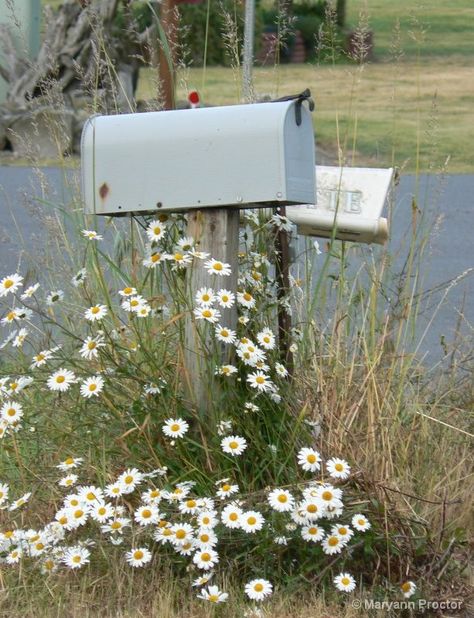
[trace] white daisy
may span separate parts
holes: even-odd
[[[200,529],[212,529],[217,525],[218,521],[216,512],[207,510],[208,511],[201,511],[196,517],[196,522]]]
[[[221,307],[226,308],[230,308],[234,305],[235,301],[235,294],[230,291],[225,289],[221,289],[216,292],[217,301]]]
[[[126,287],[118,291],[118,294],[123,297],[128,297],[133,296],[137,294],[137,292],[136,288],[128,286],[126,286]]]
[[[184,251],[188,252],[193,250],[195,242],[194,238],[190,237],[184,237],[177,241],[178,246]]]
[[[417,588],[416,584],[414,582],[410,581],[405,581],[400,587],[404,597],[406,598],[410,598],[415,592]]]
[[[226,377],[230,376],[237,372],[237,368],[233,365],[222,365],[218,367],[217,367],[215,371],[216,376],[217,375],[222,375]]]
[[[194,564],[199,568],[204,570],[208,570],[213,568],[219,561],[219,557],[216,551],[210,548],[207,548],[203,550],[199,550],[194,554],[193,559]]]
[[[85,314],[85,318],[90,321],[99,321],[103,319],[107,315],[108,311],[107,306],[99,304],[93,306],[86,310]]]
[[[4,403],[0,410],[0,418],[4,421],[9,424],[17,423],[21,419],[23,415],[23,410],[22,405],[16,402],[12,401],[8,401]]]
[[[321,458],[318,452],[311,448],[304,447],[299,451],[298,456],[298,463],[305,471],[314,472],[320,469]]]
[[[338,535],[329,535],[323,540],[322,545],[324,553],[330,555],[341,552],[345,544]]]
[[[216,329],[215,333],[218,340],[228,344],[234,343],[236,339],[236,335],[235,331],[229,328],[218,325]]]
[[[219,590],[218,586],[209,586],[208,589],[203,588],[199,594],[197,594],[197,598],[203,599],[212,603],[219,603],[226,602],[228,598],[228,593]]]
[[[0,280],[0,297],[3,297],[10,293],[15,293],[23,284],[23,278],[20,274],[15,273]]]
[[[180,252],[182,250],[178,250],[169,256],[169,259],[174,262],[174,268],[184,268],[188,266],[192,262],[192,258],[189,254]]]
[[[326,465],[329,475],[334,478],[343,480],[347,479],[350,475],[351,468],[348,463],[344,460],[336,458],[332,458],[327,461]]]
[[[66,369],[61,368],[50,376],[47,381],[47,386],[50,390],[55,391],[66,392],[72,384],[76,382],[76,378],[75,374],[71,371]]]
[[[81,269],[72,277],[71,282],[72,283],[74,287],[79,287],[85,280],[87,276],[87,272],[85,268],[84,268],[82,269]]]
[[[247,377],[247,381],[251,387],[256,389],[261,392],[265,392],[271,389],[272,384],[270,379],[267,375],[260,371],[254,373],[250,373]]]
[[[175,419],[170,418],[166,421],[162,428],[163,433],[168,437],[173,438],[180,438],[185,435],[189,428],[189,424],[181,418]]]
[[[370,529],[371,525],[367,518],[362,514],[355,514],[352,518],[352,524],[355,529],[359,531],[364,532],[369,529]]]
[[[315,498],[309,498],[302,501],[298,506],[298,511],[299,515],[307,520],[314,521],[324,516],[325,512],[325,508],[323,504]]]
[[[248,309],[250,309],[254,308],[256,304],[256,300],[249,292],[245,291],[243,292],[238,292],[237,295],[237,302],[244,307]]]
[[[245,439],[239,436],[227,436],[221,440],[221,447],[224,453],[227,453],[233,456],[237,456],[242,454],[247,447],[247,443]]]
[[[99,335],[95,337],[87,337],[79,351],[80,355],[87,360],[91,360],[98,357],[98,350],[106,345],[104,339],[102,335]]]
[[[165,233],[166,227],[161,221],[157,220],[152,220],[148,226],[146,232],[148,238],[150,242],[157,242],[162,239]]]
[[[23,328],[19,330],[12,343],[12,347],[21,348],[23,345],[28,334],[28,330],[24,328]]]
[[[342,506],[341,499],[342,501],[342,490],[338,488],[334,488],[331,484],[326,484],[321,486],[316,489],[316,497],[327,509],[332,508],[338,509]]]
[[[355,589],[356,585],[355,580],[349,573],[341,573],[335,577],[334,577],[333,581],[336,587],[340,591],[347,592],[351,592]]]
[[[81,465],[83,461],[83,458],[79,458],[69,457],[63,461],[59,464],[56,467],[63,471],[67,471],[71,469],[73,469]]]
[[[46,297],[46,304],[50,306],[51,306],[63,300],[64,298],[64,293],[62,290],[50,291]]]
[[[171,542],[175,543],[180,544],[193,540],[193,535],[194,531],[193,527],[189,524],[185,523],[179,523],[172,525],[170,529],[172,534],[170,538]]]
[[[71,547],[65,550],[62,556],[61,561],[68,567],[72,569],[76,569],[80,568],[89,562],[90,552],[87,548],[79,546],[74,546],[76,547]]]
[[[78,476],[75,474],[70,474],[58,480],[58,484],[62,487],[68,488],[74,486],[78,479]]]
[[[5,502],[7,501],[9,492],[9,487],[8,485],[4,483],[0,483],[0,505]]]
[[[344,543],[348,543],[354,534],[353,530],[348,526],[341,524],[334,524],[331,529],[331,535],[338,535]]]
[[[317,542],[323,539],[325,535],[325,532],[323,528],[313,524],[307,525],[302,527],[301,531],[301,535],[304,540],[310,542]]]
[[[268,580],[262,579],[255,579],[248,582],[245,586],[245,592],[250,599],[257,601],[261,601],[266,597],[271,595],[273,590],[272,584]]]
[[[257,334],[257,340],[262,347],[268,350],[274,349],[276,344],[275,336],[270,329],[264,329]]]
[[[135,489],[137,485],[143,481],[144,475],[139,470],[135,468],[131,468],[124,471],[119,477],[118,481],[122,487],[123,493],[132,493]]]
[[[92,230],[87,230],[83,229],[81,233],[86,238],[90,240],[97,240],[95,241],[103,240],[103,236],[97,233],[96,231]]]
[[[242,523],[243,513],[242,509],[238,506],[234,504],[229,504],[222,510],[221,515],[221,520],[224,525],[228,528],[232,529],[236,529],[240,528]]]
[[[161,516],[157,507],[157,506],[149,504],[150,505],[143,505],[139,507],[135,510],[134,516],[134,520],[142,526],[146,526],[151,524],[155,524],[159,521]]]
[[[241,527],[245,532],[250,533],[254,533],[262,529],[265,520],[261,513],[254,511],[247,511],[242,514],[241,521]]]
[[[39,288],[41,284],[37,283],[35,284],[30,286],[26,289],[24,291],[20,296],[21,300],[26,300],[32,297]]]
[[[275,363],[275,370],[278,376],[283,377],[283,378],[288,376],[288,371],[283,364],[279,363]]]
[[[155,268],[158,264],[162,263],[170,258],[170,256],[164,253],[162,253],[156,250],[150,250],[148,255],[142,262],[145,267],[150,268]]]
[[[198,290],[195,297],[195,302],[203,307],[210,307],[214,302],[216,298],[212,289],[204,287]]]
[[[230,484],[227,479],[219,482],[219,488],[217,491],[217,496],[223,499],[239,491],[239,488],[237,484]]]
[[[204,265],[208,273],[223,276],[229,276],[231,273],[231,268],[230,264],[219,261],[212,258],[213,259],[208,260]]]
[[[110,503],[104,502],[98,502],[88,506],[88,512],[91,518],[96,521],[103,524],[114,517],[114,509]]]
[[[130,565],[134,567],[141,567],[151,561],[152,555],[150,551],[145,547],[140,547],[138,548],[133,548],[125,554],[125,558]]]
[[[221,316],[220,311],[211,307],[206,307],[198,307],[194,309],[194,314],[197,319],[202,319],[214,323],[218,322]]]
[[[211,571],[212,572],[207,573],[204,575],[199,577],[192,582],[192,586],[194,587],[198,587],[206,585],[210,580],[213,576],[215,574]]]
[[[294,498],[290,492],[286,490],[282,489],[275,489],[268,495],[268,501],[271,507],[275,510],[279,512],[283,512],[290,511],[293,509],[295,503]]]
[[[130,519],[127,518],[114,516],[114,518],[107,521],[105,525],[101,526],[101,532],[107,533],[122,534],[126,527],[130,526]]]
[[[87,378],[80,387],[80,391],[81,395],[85,398],[90,398],[93,396],[98,396],[104,387],[104,381],[102,377],[97,375]]]

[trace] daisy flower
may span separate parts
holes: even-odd
[[[78,476],[75,474],[71,474],[61,478],[58,482],[58,484],[62,487],[68,488],[74,486],[78,479]]]
[[[262,347],[268,350],[274,349],[276,343],[275,340],[275,336],[270,329],[265,329],[257,334],[257,340]]]
[[[283,377],[283,378],[288,376],[288,370],[280,363],[275,363],[275,370],[278,376]]]
[[[238,506],[234,504],[229,504],[222,510],[221,515],[221,521],[227,528],[234,529],[240,528],[243,518],[243,513],[242,509]]]
[[[28,334],[28,330],[24,328],[21,328],[13,340],[12,345],[12,347],[18,347],[18,348],[22,347]]]
[[[85,398],[90,398],[93,396],[98,396],[104,387],[104,379],[100,376],[92,376],[94,377],[87,378],[80,387],[80,391],[81,395]]]
[[[10,293],[15,293],[23,284],[22,282],[24,278],[20,275],[16,273],[8,276],[0,280],[0,297],[3,297]]]
[[[325,535],[324,528],[314,525],[303,526],[301,530],[301,535],[304,540],[310,542],[317,542],[323,539]]]
[[[303,517],[307,520],[313,521],[320,518],[324,516],[325,512],[324,505],[319,502],[316,498],[310,498],[305,500],[298,505],[298,511],[299,515]]]
[[[162,428],[163,433],[168,437],[173,438],[180,438],[185,435],[189,428],[189,424],[181,418],[175,419],[170,418],[166,421]]]
[[[400,587],[401,590],[405,598],[409,598],[415,593],[416,589],[417,588],[415,583],[411,581],[405,581]]]
[[[294,498],[290,492],[286,490],[282,489],[275,489],[270,493],[268,497],[268,501],[271,507],[275,510],[279,512],[284,512],[293,510],[294,504]]]
[[[146,505],[138,507],[134,514],[134,520],[142,526],[144,526],[152,524],[156,524],[160,518],[160,514],[157,507],[154,505]]]
[[[136,295],[137,294],[137,290],[133,287],[128,286],[118,291],[118,294],[123,297],[127,297]]]
[[[141,498],[146,504],[158,504],[162,499],[162,493],[160,489],[154,488],[149,488],[146,492],[142,493]]]
[[[78,493],[79,499],[84,501],[87,504],[93,504],[97,502],[103,502],[104,498],[103,490],[101,488],[93,486],[84,486],[79,488],[78,489]]]
[[[230,308],[234,305],[235,301],[235,294],[230,291],[225,289],[221,289],[216,292],[217,303],[224,308]]]
[[[194,314],[197,319],[203,319],[212,323],[216,323],[221,316],[220,311],[212,308],[202,306],[204,307],[199,307],[194,309]]]
[[[85,339],[83,344],[79,351],[81,357],[87,360],[91,360],[98,357],[98,350],[106,345],[104,339],[100,334],[94,338],[88,337]]]
[[[69,457],[55,467],[57,467],[58,468],[63,471],[67,471],[71,469],[73,469],[81,465],[83,461],[83,458],[79,458]]]
[[[206,585],[210,580],[213,576],[214,574],[213,572],[209,572],[209,573],[199,577],[192,582],[192,586],[195,587],[200,587]]]
[[[327,483],[326,485],[321,486],[316,489],[316,498],[327,508],[340,508],[342,505],[341,501],[342,497],[342,490],[338,488],[335,488]]]
[[[236,339],[236,335],[235,331],[229,328],[218,325],[215,332],[217,340],[221,341],[225,343],[230,344],[234,343]]]
[[[248,309],[250,309],[254,308],[256,304],[256,300],[255,299],[249,292],[245,291],[243,292],[238,292],[237,295],[237,300],[239,304]]]
[[[227,377],[237,372],[238,371],[236,367],[232,365],[221,365],[223,366],[217,367],[215,371],[216,375],[222,375]]]
[[[207,548],[203,550],[199,550],[194,554],[193,559],[194,564],[199,568],[204,570],[208,570],[214,567],[219,561],[219,557],[216,551],[210,548]]]
[[[245,586],[245,592],[250,599],[257,601],[261,601],[266,597],[271,595],[273,589],[272,585],[268,580],[262,579],[255,579],[248,582]]]
[[[321,458],[318,452],[311,448],[305,447],[299,450],[298,457],[298,463],[305,471],[314,472],[320,469]]]
[[[221,447],[224,453],[227,453],[233,456],[241,455],[247,447],[247,443],[245,439],[239,436],[228,436],[223,438],[221,442]]]
[[[330,555],[341,552],[345,544],[338,535],[329,535],[322,541],[322,546],[324,553]]]
[[[178,507],[181,513],[186,514],[190,514],[192,515],[198,512],[200,508],[200,504],[198,500],[191,498],[179,503]]]
[[[355,529],[359,531],[364,532],[370,529],[371,525],[367,518],[364,515],[360,514],[355,514],[352,518],[352,524]]]
[[[195,243],[194,238],[190,237],[183,237],[182,239],[178,240],[177,245],[184,251],[188,252],[193,250],[194,244]]]
[[[21,300],[26,300],[32,297],[39,288],[41,284],[37,283],[31,286],[30,286],[26,289],[24,291],[20,296]]]
[[[338,535],[344,543],[348,543],[354,534],[353,530],[348,526],[341,524],[335,524],[331,529],[331,535]]]
[[[87,276],[87,272],[85,268],[84,268],[80,270],[72,277],[71,282],[76,288],[80,286],[85,280]]]
[[[203,287],[198,290],[195,297],[195,302],[200,305],[204,307],[208,307],[212,305],[216,298],[212,289]]]
[[[145,547],[140,547],[138,548],[133,548],[125,554],[125,558],[130,565],[134,567],[141,567],[151,561],[152,555],[150,551]]]
[[[122,517],[116,517],[108,521],[106,525],[101,526],[101,531],[105,533],[113,533],[122,534],[124,528],[130,525],[130,519]]]
[[[217,496],[221,498],[225,498],[239,491],[239,488],[237,484],[231,485],[233,484],[229,484],[228,479],[223,480],[219,483],[221,483],[217,492]]]
[[[12,424],[17,422],[23,417],[23,412],[22,405],[13,401],[8,401],[0,408],[0,418],[8,424]]]
[[[269,377],[261,371],[258,371],[254,373],[250,373],[247,377],[247,381],[251,387],[256,389],[261,392],[265,392],[271,389],[271,381]]]
[[[96,521],[103,524],[107,522],[110,519],[114,517],[114,509],[109,503],[103,502],[98,502],[94,504],[88,506],[88,512],[91,518]]]
[[[65,392],[69,389],[70,385],[76,382],[76,378],[75,374],[71,371],[66,369],[61,368],[50,376],[47,381],[47,386],[50,390],[55,391]]]
[[[0,505],[8,500],[9,487],[7,484],[1,483],[0,484]]]
[[[203,550],[207,548],[212,548],[217,544],[218,540],[217,536],[212,530],[206,529],[201,529],[196,534],[195,542],[196,546]]]
[[[247,511],[242,514],[241,523],[241,527],[245,532],[250,533],[254,533],[262,529],[265,520],[261,513],[254,511]]]
[[[347,479],[350,475],[351,468],[348,463],[344,460],[336,458],[331,458],[326,463],[326,467],[330,476],[334,478],[343,480]]]
[[[209,586],[208,589],[203,588],[197,596],[199,598],[213,603],[217,603],[226,602],[228,598],[228,593],[219,590],[218,586]]]
[[[189,254],[183,253],[179,250],[173,254],[169,256],[169,259],[173,261],[176,268],[184,268],[192,262],[192,258]]]
[[[355,580],[349,573],[341,573],[335,577],[334,577],[333,581],[336,587],[339,591],[346,592],[351,592],[355,589],[356,585]]]
[[[92,230],[87,230],[83,229],[81,233],[86,238],[90,240],[97,240],[95,241],[103,240],[103,236],[97,233],[96,231]]]
[[[107,315],[108,311],[107,306],[99,304],[91,307],[85,311],[85,318],[90,321],[99,321],[103,319]]]
[[[150,251],[148,256],[142,261],[143,265],[147,268],[154,268],[159,264],[165,261],[171,257],[166,254],[155,251]]]
[[[72,569],[76,569],[80,568],[89,562],[90,552],[87,548],[79,546],[75,546],[67,549],[64,552],[61,559],[64,564],[68,567]]]
[[[201,511],[196,517],[196,522],[200,529],[212,529],[217,525],[218,521],[215,511]],[[1,485],[0,488],[1,491]]]
[[[51,306],[60,301],[64,299],[64,293],[62,290],[50,291],[46,298],[46,304],[50,306]]]
[[[229,276],[231,273],[231,268],[230,264],[219,261],[212,258],[213,259],[208,260],[204,265],[208,273],[223,276]]]
[[[147,305],[147,301],[142,296],[138,295],[133,296],[125,297],[121,304],[121,308],[129,312],[139,312],[140,308]]]
[[[166,226],[162,222],[158,220],[152,220],[148,226],[146,233],[148,238],[151,243],[157,242],[162,239],[165,233]]]
[[[135,468],[131,468],[124,471],[119,477],[118,481],[122,487],[123,493],[132,493],[135,489],[137,485],[143,481],[145,475]]]

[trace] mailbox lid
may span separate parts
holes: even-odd
[[[82,144],[82,177],[86,211],[98,214],[115,214],[162,210],[175,211],[214,206],[243,205],[262,202],[303,203],[314,202],[314,141],[311,115],[303,105],[301,125],[296,124],[295,101],[280,102],[163,112],[92,117],[84,126]]]

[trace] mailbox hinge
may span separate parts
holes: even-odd
[[[315,107],[314,101],[311,97],[311,93],[309,89],[305,89],[302,93],[293,95],[288,95],[274,100],[271,102],[281,102],[294,100],[296,101],[295,108],[295,118],[297,126],[301,125],[302,118],[301,113],[301,107],[303,102],[306,101],[308,102],[309,109],[312,113]]]

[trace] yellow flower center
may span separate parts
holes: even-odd
[[[207,562],[211,560],[211,556],[210,554],[205,552],[201,555],[201,559],[203,562]]]
[[[84,514],[84,511],[80,509],[79,509],[74,512],[74,517],[77,519],[81,518]]]
[[[10,279],[7,279],[4,283],[4,288],[7,289],[8,289],[14,285],[14,281]]]
[[[123,293],[127,295],[132,293],[133,292],[133,288],[129,287],[127,287],[123,289]]]
[[[17,314],[13,311],[9,312],[6,317],[7,321],[11,321],[15,319],[16,315]]]
[[[91,313],[95,315],[99,313],[100,312],[100,308],[101,307],[95,306],[91,308]]]
[[[91,383],[88,387],[89,391],[93,392],[94,391],[97,389],[97,384],[93,383]]]
[[[38,354],[35,358],[37,362],[39,362],[45,359],[45,357],[42,353]]]
[[[158,226],[157,226],[153,228],[153,231],[155,235],[159,235],[161,232],[162,231],[160,227]]]
[[[177,539],[184,539],[186,536],[186,532],[184,529],[181,529],[177,530],[175,535]]]
[[[180,261],[183,260],[184,256],[182,254],[178,253],[177,252],[174,256],[174,258],[176,261]]]
[[[212,312],[209,310],[207,309],[202,312],[203,317],[208,318],[212,317]]]
[[[410,591],[411,589],[411,587],[410,582],[404,582],[401,587],[402,591],[406,593]]]
[[[219,600],[219,595],[214,594],[210,594],[212,595],[209,595],[208,600],[211,602],[217,603]]]
[[[313,535],[317,535],[318,531],[318,528],[314,527],[312,527],[308,529],[308,534]]]
[[[230,490],[231,488],[232,487],[228,484],[224,484],[221,489],[222,489],[222,491],[226,492]]]
[[[56,377],[56,382],[60,384],[65,382],[65,376],[61,375]]]
[[[74,557],[73,555],[72,561],[76,564],[80,563],[81,561],[81,556],[79,555],[75,555]]]
[[[232,441],[229,443],[229,447],[234,450],[235,449],[237,449],[239,445],[238,446],[238,442],[234,441]]]
[[[344,576],[341,580],[341,582],[344,586],[348,586],[350,583],[350,582],[349,578],[345,577]]]
[[[151,510],[147,509],[144,509],[142,512],[142,517],[145,518],[149,518],[153,515],[152,514]]]
[[[338,545],[339,543],[339,541],[337,537],[331,536],[328,540],[328,545],[332,547],[334,547]]]
[[[6,531],[4,534],[5,537],[7,538],[11,538],[13,535],[13,531],[9,530],[11,531]]]
[[[52,570],[54,567],[54,562],[51,560],[46,560],[44,563],[44,568],[47,570]]]
[[[314,454],[310,454],[308,455],[307,456],[307,462],[311,464],[312,464],[316,463],[317,459],[315,455]]]
[[[210,538],[209,535],[205,534],[202,534],[200,537],[201,542],[206,543],[208,542]]]
[[[186,502],[186,506],[189,508],[193,508],[196,507],[196,501],[192,499],[191,499]]]
[[[100,507],[98,510],[98,514],[102,516],[103,515],[105,515],[107,511],[105,507]]]
[[[64,464],[69,466],[73,464],[74,463],[74,459],[71,457],[70,457],[65,460]]]
[[[210,299],[210,297],[207,293],[202,295],[202,299],[204,302],[208,302]]]
[[[250,301],[252,300],[252,296],[247,292],[246,291],[243,295],[243,297],[246,301]]]
[[[7,411],[7,415],[12,417],[15,416],[16,412],[17,411],[13,408],[9,408]]]
[[[307,512],[312,513],[314,513],[318,511],[317,505],[313,504],[309,504],[307,507]]]
[[[342,464],[341,463],[337,463],[336,465],[335,463],[335,467],[334,465],[336,471],[341,472],[345,469],[344,468]]]
[[[179,431],[180,427],[180,425],[176,423],[174,423],[173,425],[172,423],[170,430],[171,428],[171,431],[175,432]]]
[[[68,520],[69,519],[65,516],[63,516],[59,519],[59,523],[62,525],[63,525],[67,524]]]
[[[121,528],[122,526],[121,522],[117,521],[113,521],[115,522],[112,522],[111,527],[113,530],[117,530]]]
[[[135,299],[130,302],[130,306],[133,307],[135,307],[139,305],[139,301]]]
[[[257,592],[262,592],[264,587],[263,585],[264,584],[258,583],[254,585],[254,590]]]
[[[229,519],[232,521],[237,521],[238,519],[238,514],[234,512],[229,515]]]
[[[358,523],[360,526],[364,526],[366,523],[367,522],[363,519],[358,519]]]
[[[285,503],[287,502],[288,498],[285,494],[280,494],[278,497],[278,501],[281,503]]]
[[[202,524],[207,525],[210,523],[210,518],[206,516],[202,518]]]
[[[127,475],[124,480],[124,481],[126,484],[130,484],[132,483],[134,479],[132,475]]]
[[[71,506],[78,506],[79,502],[77,499],[72,499],[70,503]]]
[[[229,333],[226,329],[222,329],[221,332],[221,336],[226,337],[230,336],[229,335]]]
[[[322,494],[322,499],[326,501],[330,501],[333,497],[333,496],[332,492],[328,491],[324,491]]]
[[[140,560],[143,558],[144,554],[141,550],[135,550],[133,554],[134,559],[139,560]]]
[[[255,525],[257,521],[255,517],[254,516],[250,516],[247,520],[247,523],[250,525]]]
[[[221,298],[222,302],[225,303],[229,301],[229,296],[225,295],[222,295]]]
[[[343,536],[347,534],[347,529],[344,527],[340,527],[338,530],[339,534]]]
[[[213,265],[213,269],[217,271],[222,271],[223,269],[223,265],[219,262],[218,262]]]
[[[165,528],[163,531],[163,536],[169,536],[173,533],[172,532],[169,528]]]
[[[10,385],[10,390],[16,390],[18,387],[18,383],[12,382]]]
[[[161,258],[161,254],[159,253],[154,253],[151,257],[151,262],[154,263],[158,262]]]
[[[35,545],[37,546],[35,546],[38,551],[42,550],[45,547],[43,543],[40,542]]]
[[[95,343],[97,342],[92,341],[90,342],[88,342],[87,346],[89,350],[91,350],[95,349],[97,344]]]
[[[259,384],[264,384],[265,382],[265,378],[262,376],[257,376],[256,381]]]

